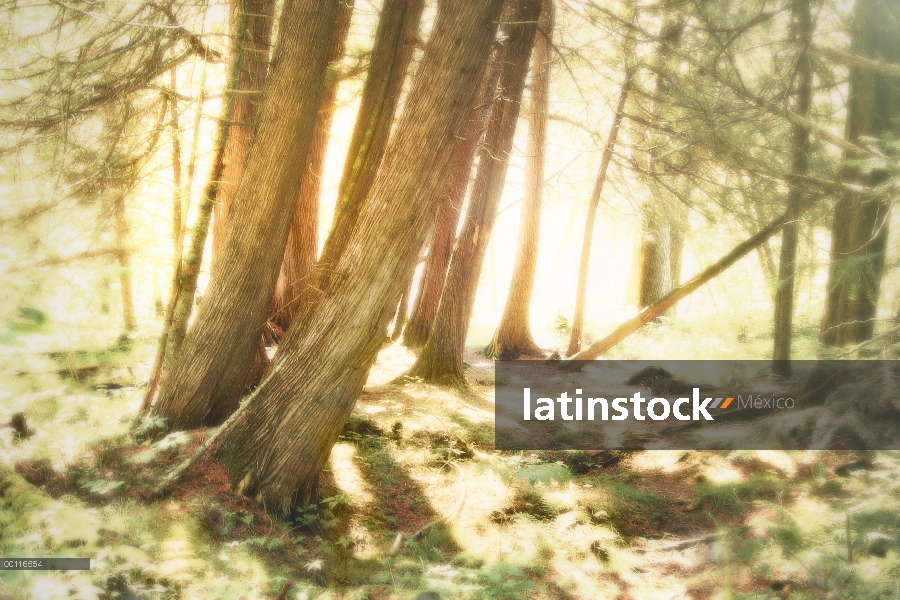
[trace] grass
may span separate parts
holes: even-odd
[[[51,588],[60,597],[107,598],[112,591],[161,598],[274,598],[290,580],[289,598],[409,598],[428,590],[447,598],[507,598],[709,596],[730,588],[734,597],[765,597],[782,581],[792,581],[792,597],[815,597],[825,583],[857,598],[890,597],[897,582],[900,530],[898,515],[900,460],[894,453],[876,453],[868,470],[848,470],[843,478],[834,471],[851,460],[836,453],[781,453],[776,457],[751,453],[695,452],[664,464],[655,452],[553,452],[509,454],[494,451],[490,390],[476,383],[468,393],[415,382],[369,388],[336,448],[322,480],[322,500],[286,520],[267,514],[248,500],[232,494],[214,462],[203,463],[170,498],[150,503],[141,497],[141,488],[196,444],[204,432],[138,443],[124,435],[141,395],[125,365],[143,374],[151,349],[139,345],[109,357],[107,366],[82,380],[60,375],[21,375],[0,396],[0,411],[25,411],[36,436],[20,442],[0,436],[4,468],[0,477],[0,550],[7,556],[66,552],[90,555],[103,563],[85,578],[65,573],[0,573],[0,594],[37,598]],[[702,338],[699,327],[664,322],[657,330],[642,332],[645,341],[671,335],[670,350]],[[717,530],[722,532],[718,545],[701,544],[674,552],[656,552],[656,547]],[[846,565],[847,511],[855,563]],[[411,535],[446,514],[452,517],[417,536]],[[391,550],[398,533],[405,535],[397,553]],[[14,464],[33,482],[11,471]],[[688,523],[680,534],[672,523]],[[125,386],[97,388],[99,382]]]
[[[753,502],[764,500],[771,502],[777,502],[786,491],[786,484],[784,480],[771,475],[751,475],[745,480],[737,482],[721,483],[714,483],[701,479],[697,484],[694,490],[697,505],[701,508],[714,513],[726,511],[734,512],[739,511],[746,511]]]

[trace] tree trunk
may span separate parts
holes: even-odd
[[[330,279],[331,269],[338,261],[348,242],[366,201],[385,152],[406,73],[412,54],[424,6],[424,0],[385,0],[371,53],[369,69],[339,188],[333,225],[324,245],[317,269],[322,280],[319,289]]]
[[[479,156],[479,164],[463,230],[456,244],[432,333],[409,374],[429,381],[464,382],[463,356],[466,334],[484,257],[503,190],[524,87],[541,7],[541,0],[518,0],[516,14],[503,26],[507,34],[506,48],[502,58],[498,61],[501,66],[498,94],[491,111],[490,121]]]
[[[791,374],[791,349],[792,327],[798,234],[798,216],[803,206],[803,184],[801,180],[807,173],[810,144],[810,134],[806,128],[794,124],[792,128],[792,174],[786,209],[787,221],[782,231],[782,241],[775,298],[773,359],[773,375],[787,379]],[[795,0],[793,9],[798,43],[802,47],[797,59],[798,77],[796,104],[794,112],[805,119],[809,114],[812,92],[812,71],[807,51],[812,42],[812,24],[810,0]]]
[[[269,373],[238,423],[223,437],[217,453],[237,491],[253,497],[268,509],[286,514],[298,501],[306,502],[315,491],[318,476],[364,384],[398,300],[397,286],[415,266],[418,254],[434,222],[440,191],[446,183],[457,138],[463,131],[497,26],[501,0],[457,0],[451,7],[442,2],[420,68],[382,166],[346,248],[335,268],[342,278],[314,305],[306,328],[291,327]]]
[[[840,346],[870,339],[873,333],[887,238],[888,200],[871,193],[844,191],[835,208],[832,230],[831,259],[820,338],[821,343],[828,346]],[[900,81],[861,67],[851,66],[845,139],[855,146],[864,137],[883,138],[900,133],[896,120],[900,115]],[[900,40],[896,25],[900,20],[900,4],[892,0],[856,0],[852,54],[900,65]],[[843,183],[874,186],[884,182],[889,176],[885,171],[864,168],[857,163],[845,163],[841,176]],[[859,160],[863,157],[848,151],[844,158]],[[883,152],[892,152],[881,143]]]
[[[643,209],[644,214],[642,232],[639,285],[639,306],[643,308],[654,304],[674,287],[671,269],[673,260],[671,256],[673,237],[681,235],[673,232],[676,219],[669,213],[677,207],[666,196],[663,186],[653,184],[652,178],[666,174],[658,172],[660,168],[657,149],[666,143],[657,136],[651,135],[648,172],[651,179],[652,198]],[[657,62],[662,66],[669,60],[670,48],[679,42],[684,25],[675,19],[664,24],[660,37],[667,43],[660,46]],[[657,102],[651,120],[659,119],[662,109],[662,99],[666,94],[664,79],[659,73],[656,83]],[[676,242],[676,246],[682,246]]]
[[[666,216],[658,214],[652,206],[644,208],[643,234],[640,253],[640,261],[639,306],[643,308],[652,305],[672,289],[671,268],[671,227]],[[652,202],[659,206],[660,202]]]
[[[481,82],[478,95],[471,113],[463,141],[457,145],[454,151],[450,176],[441,199],[431,242],[412,313],[403,334],[403,344],[413,349],[423,347],[430,335],[446,279],[447,269],[452,254],[454,241],[479,142],[487,125],[499,70],[489,65]]]
[[[339,5],[334,34],[328,56],[329,68],[326,74],[325,87],[320,98],[313,139],[308,155],[302,164],[301,186],[273,303],[273,321],[286,332],[298,310],[303,288],[309,284],[318,251],[319,198],[338,85],[339,62],[343,59],[354,4],[354,0],[344,0]]]
[[[326,68],[327,51],[331,41],[340,0],[287,0],[282,12],[272,66],[266,82],[256,131],[227,223],[221,251],[214,261],[209,287],[194,324],[186,336],[170,375],[163,382],[154,412],[169,419],[169,428],[191,428],[225,416],[234,409],[247,381],[249,366],[267,319],[299,191],[300,177],[293,157],[308,155]]]
[[[133,297],[131,266],[131,254],[128,244],[129,232],[125,214],[125,207],[124,196],[120,194],[115,198],[114,205],[117,238],[119,249],[117,255],[119,266],[119,278],[123,310],[123,322],[125,334],[132,332],[137,328]]]
[[[547,135],[550,70],[550,51],[555,14],[554,0],[543,0],[539,31],[534,46],[530,87],[531,95],[531,111],[529,117],[529,134],[525,169],[526,177],[517,250],[509,292],[502,317],[491,343],[485,350],[486,356],[503,359],[515,359],[522,355],[543,356],[543,352],[533,339],[530,327],[530,307],[537,265]]]
[[[275,0],[231,0],[231,23],[238,23],[240,19],[239,12],[247,12],[246,32],[241,50],[242,64],[236,87],[238,91],[230,118],[232,122],[228,133],[224,157],[224,168],[221,176],[214,207],[213,226],[213,258],[221,252],[230,209],[237,190],[252,138],[262,91],[268,73],[275,4]],[[237,51],[234,45],[241,42],[235,36],[232,40],[232,55]]]
[[[608,168],[612,158],[631,85],[634,74],[634,70],[626,65],[625,78],[622,84],[611,128],[609,132],[597,177],[588,205],[577,283],[575,311],[567,353],[568,357],[579,351],[583,328],[592,241],[599,202],[606,179]]]
[[[170,74],[170,81],[174,96],[170,100],[170,125],[172,136],[173,198],[173,231],[174,253],[176,257],[176,264],[179,263],[183,252],[184,220],[183,200],[184,192],[182,185],[182,168],[181,145],[177,96],[177,69],[173,67]]]

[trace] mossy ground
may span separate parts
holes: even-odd
[[[493,450],[491,364],[471,352],[468,391],[416,383],[390,384],[413,360],[399,345],[385,350],[344,434],[335,446],[317,503],[286,518],[273,517],[247,499],[233,494],[221,468],[209,459],[194,467],[166,498],[153,499],[148,492],[161,475],[204,439],[205,431],[175,433],[154,442],[136,442],[127,432],[139,404],[153,346],[150,339],[102,356],[97,370],[57,372],[63,357],[6,356],[4,377],[11,383],[0,395],[0,422],[23,410],[35,435],[17,442],[9,429],[0,430],[0,555],[80,555],[94,558],[91,572],[1,572],[0,593],[19,598],[410,598],[427,589],[447,598],[744,598],[897,598],[900,575],[900,456],[894,452],[591,452],[503,453]]]

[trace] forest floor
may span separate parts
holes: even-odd
[[[0,429],[0,549],[3,556],[91,556],[91,572],[0,572],[0,595],[18,599],[88,598],[407,599],[429,589],[444,598],[666,599],[670,598],[900,598],[900,452],[661,451],[504,453],[493,450],[493,363],[469,351],[468,390],[393,380],[410,366],[415,358],[399,344],[385,348],[322,477],[322,500],[287,519],[269,515],[247,499],[233,494],[221,468],[208,458],[193,468],[165,499],[149,499],[154,482],[207,436],[207,431],[175,432],[153,443],[137,443],[127,434],[141,399],[154,344],[149,339],[101,352],[42,354],[12,351],[1,357],[0,423],[24,410],[33,435],[18,441],[10,428]],[[654,344],[654,331],[647,331],[644,344]]]

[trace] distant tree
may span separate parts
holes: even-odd
[[[465,340],[483,260],[503,190],[523,93],[541,9],[541,0],[517,0],[514,16],[504,26],[505,48],[500,63],[500,75],[496,99],[493,104],[488,127],[479,155],[479,164],[463,228],[455,247],[432,332],[409,374],[430,381],[464,381],[463,359]]]
[[[648,136],[649,180],[653,194],[648,202],[642,207],[643,219],[640,255],[639,304],[641,308],[654,304],[672,289],[677,282],[673,277],[673,265],[680,271],[682,240],[674,213],[679,205],[653,175],[667,167],[657,158],[663,145],[662,137],[651,130]],[[654,70],[660,71],[671,58],[671,51],[680,41],[685,24],[675,17],[664,23],[659,37],[661,42],[656,60],[658,64]],[[656,103],[651,112],[651,120],[659,119],[667,92],[666,78],[658,73],[656,80]]]
[[[810,137],[808,129],[796,123],[792,129],[792,179],[788,193],[786,210],[787,221],[782,231],[782,240],[778,274],[778,283],[775,298],[773,366],[773,374],[782,377],[789,377],[791,373],[790,365],[794,295],[799,218],[804,198],[802,178],[807,174],[810,148]],[[797,91],[794,112],[804,118],[808,117],[812,96],[812,72],[808,50],[812,43],[813,27],[810,0],[794,0],[793,12],[796,31],[794,36],[800,48],[797,59]]]
[[[530,324],[530,307],[536,272],[544,180],[544,167],[547,138],[547,127],[549,118],[550,52],[555,15],[554,0],[543,0],[539,29],[532,56],[532,69],[530,89],[529,133],[525,169],[526,177],[518,242],[512,278],[503,314],[492,341],[485,350],[486,355],[493,358],[514,359],[522,355],[542,356],[543,352],[533,339]]]
[[[889,173],[884,169],[865,164],[867,156],[851,151],[845,152],[845,163],[841,173],[841,182],[859,187],[844,190],[835,207],[832,228],[831,258],[821,330],[820,342],[827,346],[840,346],[870,339],[873,335],[887,240],[889,204],[885,191],[877,188],[889,179]],[[845,139],[855,145],[873,144],[889,156],[892,152],[889,141],[900,132],[900,80],[865,66],[851,65]],[[851,52],[854,56],[896,65],[900,64],[900,36],[897,32],[900,21],[900,4],[892,0],[857,0],[854,12]]]

